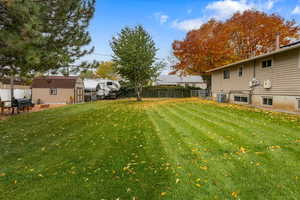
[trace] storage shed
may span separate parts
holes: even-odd
[[[34,79],[32,85],[32,99],[33,103],[40,104],[54,104],[79,103],[84,102],[84,84],[81,78],[77,76],[45,76],[39,77]]]

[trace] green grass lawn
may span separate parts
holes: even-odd
[[[0,122],[0,199],[9,200],[117,200],[135,200],[158,199],[180,200],[225,199],[281,199],[300,199],[300,118],[286,115],[275,114],[233,106],[217,105],[209,102],[192,99],[182,100],[149,100],[139,103],[127,100],[119,101],[106,101],[89,104],[69,106],[37,113],[23,114]]]

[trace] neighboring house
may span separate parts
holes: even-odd
[[[16,79],[15,81],[14,79],[14,89],[30,89],[30,85],[26,84],[24,81]],[[10,83],[10,79],[0,79],[0,89],[9,89],[11,88]]]
[[[181,77],[176,75],[162,75],[158,77],[156,82],[154,82],[153,86],[181,86],[185,87],[189,86],[192,87],[196,87],[204,89],[206,89],[207,85],[204,82],[201,76],[185,76]]]
[[[32,99],[33,103],[52,104],[57,104],[76,103],[80,103],[84,101],[84,85],[83,81],[80,77],[74,76],[47,76],[45,77],[39,77],[34,79],[32,85]]]
[[[214,100],[222,99],[222,95],[229,102],[253,105],[292,111],[300,111],[300,43],[295,43],[292,45],[285,46],[275,51],[265,54],[244,60],[208,71],[212,74],[212,95]]]

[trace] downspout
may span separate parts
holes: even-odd
[[[254,88],[252,87],[251,87],[249,95],[249,104],[252,105],[252,101],[253,93]],[[256,77],[256,60],[254,60],[253,63],[253,79],[257,78]]]

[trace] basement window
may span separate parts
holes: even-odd
[[[273,98],[271,97],[263,97],[263,105],[265,105],[272,106],[273,104]]]
[[[229,70],[225,70],[224,69],[223,74],[224,79],[230,79],[230,71]]]
[[[234,96],[234,101],[237,102],[248,103],[248,97],[238,96]]]
[[[262,68],[267,68],[272,67],[272,60],[270,59],[268,60],[266,60],[262,61]]]
[[[57,89],[55,88],[50,88],[50,93],[49,91],[50,95],[57,95]]]

